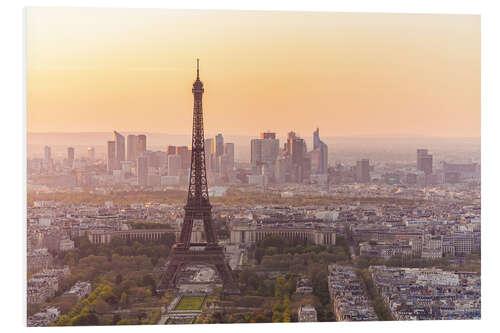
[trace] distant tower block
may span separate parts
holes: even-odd
[[[231,268],[225,259],[224,250],[217,242],[215,230],[211,217],[211,206],[209,200],[205,160],[202,96],[204,91],[203,85],[199,78],[199,63],[197,60],[197,78],[193,85],[192,91],[194,96],[193,125],[190,175],[187,203],[185,207],[185,214],[180,237],[180,241],[173,246],[168,257],[162,277],[157,287],[158,292],[162,292],[169,288],[174,288],[180,273],[185,266],[199,264],[212,266],[217,270],[223,282],[223,292],[231,294],[238,294],[239,290],[232,276]],[[207,243],[191,243],[194,220],[202,221]]]

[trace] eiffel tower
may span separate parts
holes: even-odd
[[[192,149],[190,175],[187,202],[184,208],[185,214],[179,241],[172,247],[160,281],[156,288],[159,293],[171,288],[175,288],[179,274],[185,266],[201,264],[211,266],[216,269],[223,283],[223,291],[228,294],[239,294],[239,289],[233,279],[231,269],[225,259],[224,250],[217,242],[215,230],[212,220],[206,173],[203,120],[202,97],[204,89],[199,77],[199,59],[197,59],[197,78],[193,85],[192,91],[194,96]],[[207,243],[191,243],[191,235],[194,222],[202,220]]]

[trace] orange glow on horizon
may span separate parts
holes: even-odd
[[[452,15],[215,11],[191,11],[155,9],[31,8],[27,12],[27,125],[30,132],[58,132],[109,131],[159,132],[173,134],[190,134],[192,123],[192,84],[196,76],[196,58],[200,58],[200,77],[205,86],[204,103],[205,133],[256,135],[268,129],[282,135],[291,130],[306,134],[320,126],[322,136],[376,135],[459,136],[480,137],[480,17],[476,15]]]

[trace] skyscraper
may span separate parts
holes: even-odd
[[[179,155],[181,159],[181,169],[187,169],[190,167],[189,162],[190,162],[189,157],[189,151],[187,146],[179,146],[177,147],[176,148],[176,155]]]
[[[289,132],[287,136],[287,140],[284,145],[284,149],[286,154],[291,155],[291,142],[295,139],[296,135],[295,132],[291,131],[292,132]]]
[[[107,170],[109,174],[112,174],[112,171],[116,169],[116,158],[115,141],[108,141],[107,144]]]
[[[433,171],[433,156],[429,154],[428,155],[422,156],[421,159],[421,171],[423,171],[425,175],[431,175]]]
[[[212,152],[214,152],[217,157],[223,155],[224,151],[224,139],[221,133],[220,133],[216,135],[213,142],[214,146],[212,150]]]
[[[421,162],[422,157],[427,155],[428,154],[428,150],[426,149],[417,149],[417,170],[422,171],[422,160]]]
[[[432,169],[433,159],[431,154],[428,154],[428,150],[426,149],[417,149],[417,170],[422,171],[427,175],[433,174],[432,173]]]
[[[292,162],[296,164],[301,163],[304,158],[307,151],[305,140],[301,138],[293,136],[293,140],[289,141],[290,150],[290,154],[292,158]]]
[[[72,147],[68,147],[67,150],[67,157],[68,165],[71,169],[73,166],[74,159],[75,153],[74,148]]]
[[[47,161],[51,159],[51,147],[47,146],[45,146],[44,149],[44,159]]]
[[[274,165],[278,156],[279,152],[279,141],[276,137],[275,133],[261,133],[260,139],[251,139],[251,157],[250,159],[253,167],[265,164]]]
[[[288,133],[287,143],[286,141],[283,152],[286,157],[285,158],[290,160],[288,164],[284,163],[290,166],[290,170],[285,171],[285,174],[288,174],[290,176],[290,180],[294,182],[301,183],[309,180],[311,172],[311,160],[307,153],[307,148],[305,140],[297,136],[295,132],[292,131]]]
[[[131,134],[127,136],[127,160],[130,161],[136,161],[137,157],[137,145],[138,139],[136,135]]]
[[[147,146],[146,135],[145,135],[142,134],[137,136],[137,156],[140,156],[146,152],[147,148]]]
[[[251,142],[251,153],[250,160],[251,164],[253,167],[261,165],[263,163],[262,158],[262,139],[252,139]]]
[[[292,170],[292,174],[295,182],[300,183],[304,182],[308,177],[309,179],[311,163],[309,158],[306,158],[307,150],[306,143],[304,139],[298,137],[294,137],[294,139],[290,141],[290,151],[293,169]]]
[[[166,151],[167,155],[175,155],[176,153],[176,146],[167,146],[167,147]]]
[[[315,174],[323,174],[327,173],[328,167],[328,146],[320,140],[319,133],[319,127],[317,130],[313,132],[313,150],[311,153],[311,162],[312,172]]]
[[[147,185],[148,175],[148,160],[147,156],[139,156],[137,159],[137,184],[140,186],[145,186]]]
[[[225,143],[224,146],[224,154],[225,158],[224,161],[226,161],[227,165],[226,165],[222,168],[224,173],[227,169],[232,170],[234,169],[234,155],[235,157],[234,143]]]
[[[51,147],[47,146],[45,146],[44,149],[44,159],[43,163],[44,169],[48,170],[52,169],[52,164],[51,151]]]
[[[158,162],[156,154],[152,151],[146,151],[145,153],[140,156],[143,156],[147,158],[147,161],[148,167],[151,171],[151,168],[157,168],[158,166]]]
[[[223,135],[220,133],[213,138],[205,139],[205,157],[206,169],[213,172],[218,173],[223,173],[223,168],[222,164],[225,163],[224,170],[232,170],[234,166],[234,144],[225,144],[224,141]],[[230,154],[227,157],[226,154]]]
[[[89,158],[92,162],[95,158],[95,148],[93,147],[88,147],[88,160]]]
[[[168,163],[168,176],[179,176],[182,169],[182,159],[181,155],[168,155],[167,161]]]
[[[316,131],[313,132],[313,149],[315,149],[319,148],[322,142],[320,139],[319,134],[319,128],[317,128]]]
[[[290,156],[283,152],[283,153],[279,155],[276,161],[275,172],[275,178],[276,182],[281,183],[290,182],[291,180],[291,175],[292,167],[291,160]]]
[[[211,155],[210,159],[212,164],[211,167],[212,171],[217,172],[215,173],[220,173],[221,169],[221,156],[223,155],[224,151],[224,140],[223,136],[219,132],[214,138],[211,142],[212,142]]]
[[[165,151],[155,151],[154,154],[156,158],[157,167],[162,168],[162,169],[167,167],[168,164],[167,159],[167,155]]]
[[[370,182],[370,169],[369,160],[367,159],[362,159],[362,160],[356,162],[356,181],[358,182],[365,183]]]
[[[117,165],[120,165],[120,162],[125,160],[125,137],[116,131],[114,131],[114,139],[116,147],[115,149]]]
[[[212,160],[213,154],[215,151],[212,150],[213,146],[214,139],[210,138],[205,140],[205,157],[206,169],[211,171],[212,170],[214,169],[214,164]]]
[[[260,139],[276,139],[276,133],[270,132],[261,132],[260,135]]]

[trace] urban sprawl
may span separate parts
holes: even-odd
[[[44,147],[43,158],[28,159],[27,280],[28,326],[70,325],[210,323],[225,322],[407,320],[452,319],[481,319],[480,251],[481,241],[480,164],[441,160],[437,163],[428,149],[417,149],[414,160],[398,163],[360,159],[355,164],[329,163],[329,152],[317,129],[313,133],[313,147],[309,151],[304,139],[291,131],[282,147],[275,133],[265,132],[250,142],[250,161],[235,161],[235,144],[225,142],[222,134],[205,140],[205,162],[214,223],[227,260],[240,287],[241,295],[224,297],[220,292],[221,279],[209,266],[192,266],[184,272],[174,293],[159,295],[154,288],[168,253],[158,253],[162,245],[171,244],[180,238],[191,163],[190,146],[168,146],[162,151],[147,150],[147,135],[122,135],[115,131],[110,137],[104,158],[97,157],[93,146],[78,154],[69,146],[66,156],[53,157],[49,146]],[[203,225],[194,221],[191,243],[199,243],[205,240]],[[110,270],[98,270],[110,262]]]

